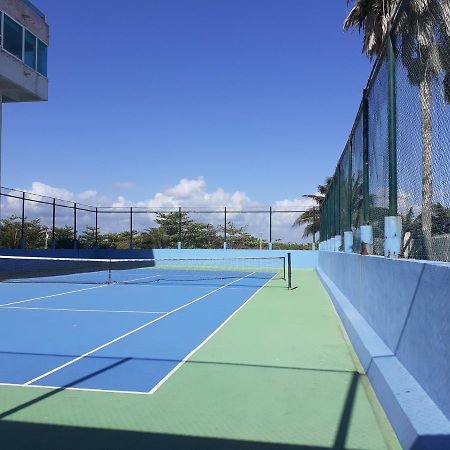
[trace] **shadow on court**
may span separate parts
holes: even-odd
[[[90,449],[101,450],[121,450],[125,449],[142,450],[217,450],[228,449],[251,450],[317,450],[326,449],[326,447],[295,445],[236,440],[204,437],[166,434],[85,428],[13,422],[0,422],[0,444],[4,449],[39,450],[47,450],[51,449],[70,450]]]
[[[348,433],[359,377],[357,371],[353,373],[340,419],[338,430],[332,447],[327,447],[258,442],[227,439],[129,431],[119,430],[110,430],[80,427],[72,427],[55,425],[18,422],[11,421],[10,416],[20,411],[57,395],[70,387],[128,362],[131,358],[125,358],[82,378],[75,380],[63,387],[51,390],[35,398],[0,413],[0,443],[2,448],[33,449],[106,449],[110,450],[127,448],[160,450],[165,449],[213,449],[218,450],[230,448],[248,450],[253,449],[257,450],[312,449],[344,449]],[[268,368],[278,368],[275,366],[262,366],[242,364],[233,364],[239,366],[246,366]],[[293,370],[306,370],[323,371],[319,369],[306,369],[296,368]],[[217,364],[209,362],[200,362],[200,364]]]
[[[194,360],[188,360],[183,363],[189,365],[207,365],[226,366],[245,367],[267,369],[272,369],[306,371],[328,372],[337,373],[357,373],[353,371],[332,369],[288,366],[260,364],[236,362],[216,361]],[[66,388],[70,387],[79,382],[92,378],[101,373],[132,360],[139,361],[161,362],[166,363],[168,362],[177,364],[183,361],[179,359],[156,358],[128,357],[120,360],[119,363],[112,364],[81,379],[64,386]],[[0,354],[11,355],[39,356],[48,357],[76,358],[80,356],[79,354],[40,353],[34,352],[20,352],[0,351]],[[90,355],[84,359],[111,360],[116,361],[120,357],[112,356],[98,356]]]

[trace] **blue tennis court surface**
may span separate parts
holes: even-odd
[[[198,270],[190,276],[189,271],[184,270],[182,279],[146,284],[100,284],[96,285],[61,283],[49,283],[42,279],[29,283],[0,283],[0,384],[5,384],[140,393],[153,393],[176,369],[187,357],[209,337],[256,292],[273,277],[275,273],[258,273],[258,277],[252,277],[252,273],[225,273],[222,279],[208,279],[206,275],[201,283],[188,281],[199,277]],[[164,268],[157,273],[164,275]]]

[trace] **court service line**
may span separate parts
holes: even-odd
[[[256,291],[237,309],[223,322],[206,338],[194,349],[187,355],[168,373],[147,393],[149,394],[154,394],[175,372],[189,359],[199,350],[217,333],[243,308],[271,281],[273,280],[276,275],[274,275]]]
[[[89,309],[62,308],[56,308],[34,307],[23,307],[11,306],[7,306],[2,308],[4,309],[27,310],[57,311],[80,312],[108,313],[121,313],[144,314],[164,314],[168,311],[150,311],[128,310],[111,310]]]
[[[93,286],[91,287],[74,290],[62,292],[63,293],[51,294],[47,295],[33,298],[19,301],[12,302],[4,304],[0,304],[0,308],[9,306],[19,304],[25,303],[37,300],[55,297],[66,295],[79,292],[91,290],[104,287],[109,285],[96,285],[98,286]]]
[[[18,301],[2,304],[0,304],[0,308],[18,304],[20,304],[43,299],[57,297],[70,294],[106,287],[110,286],[118,284],[100,284],[102,285],[90,286],[92,287],[78,289],[55,294],[51,294],[44,296],[37,297],[29,299]],[[158,274],[150,277],[144,277],[128,280],[129,283],[157,277],[162,275]]]
[[[94,353],[115,343],[153,324],[207,297],[225,288],[254,274],[256,272],[253,272],[243,277],[233,281],[227,284],[213,290],[199,297],[168,312],[163,315],[144,324],[93,349],[55,368],[24,383],[24,385],[29,385],[50,375],[89,356]]]

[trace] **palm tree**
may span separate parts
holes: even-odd
[[[318,185],[318,192],[315,194],[307,194],[302,196],[313,200],[314,205],[309,208],[298,217],[294,222],[293,226],[301,226],[306,224],[303,235],[304,238],[312,235],[315,243],[315,238],[316,234],[320,231],[320,217],[318,210],[322,205],[328,192],[333,180],[333,177],[327,177],[324,184]]]
[[[401,35],[401,61],[407,71],[409,80],[412,85],[418,86],[421,112],[422,158],[422,228],[424,239],[426,257],[432,258],[432,199],[433,195],[432,170],[433,139],[432,120],[432,85],[437,82],[443,82],[445,101],[450,104],[450,0],[403,0],[403,6],[398,26],[394,32]],[[363,50],[370,58],[381,53],[383,48],[386,37],[399,6],[402,0],[355,0],[355,3],[344,23],[344,29],[357,28],[364,31]]]

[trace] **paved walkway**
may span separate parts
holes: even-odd
[[[220,449],[224,448],[281,450],[288,449],[398,449],[399,445],[382,411],[345,338],[329,299],[314,271],[294,271],[294,283],[298,288],[289,292],[281,287],[281,282],[275,281],[265,288],[237,314],[171,378],[153,395],[133,395],[7,387],[0,387],[0,447],[20,449],[90,449]]]

